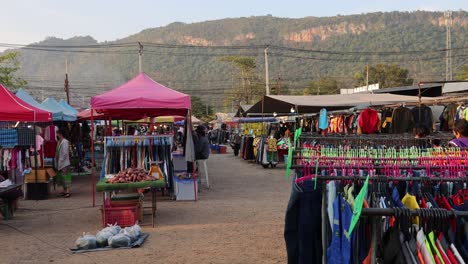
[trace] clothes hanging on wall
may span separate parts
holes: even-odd
[[[327,110],[324,108],[323,107],[320,111],[318,124],[318,128],[321,130],[327,130],[329,126],[329,121],[327,113]]]
[[[383,133],[389,133],[391,132],[391,128],[392,120],[393,110],[389,108],[384,108],[382,111],[382,122],[380,130]]]
[[[377,132],[379,127],[379,119],[378,112],[375,110],[370,108],[366,108],[359,116],[359,125],[362,134],[372,134]]]
[[[392,119],[391,129],[391,133],[412,133],[413,131],[414,126],[414,122],[412,113],[410,109],[402,106],[399,107],[393,110]]]
[[[432,132],[434,123],[432,109],[429,107],[425,105],[421,105],[421,107],[417,106],[410,110],[413,116],[413,119],[415,123],[415,127],[422,127],[425,131],[428,134]]]
[[[457,112],[457,105],[453,103],[446,106],[445,107],[440,117],[439,116],[440,124],[440,130],[443,131],[450,131],[453,129],[455,121],[455,117]]]

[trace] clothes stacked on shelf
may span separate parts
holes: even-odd
[[[387,138],[377,138],[363,137],[360,141],[353,139],[346,142],[311,136],[303,135],[296,145],[293,185],[291,196],[286,213],[285,236],[289,263],[465,263],[468,259],[468,226],[462,218],[468,216],[468,191],[467,186],[468,150],[445,148],[432,148],[428,145],[422,144],[412,145],[415,139],[399,138],[392,139],[398,144],[390,145],[391,141]]]
[[[124,169],[129,168],[142,168],[149,170],[152,163],[157,163],[164,175],[164,178],[168,188],[172,188],[173,169],[171,148],[172,146],[172,135],[149,135],[147,136],[128,136],[106,137],[105,140],[105,146],[104,163],[101,174],[101,178],[108,174],[115,174]]]

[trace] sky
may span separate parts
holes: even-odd
[[[468,1],[464,0],[320,0],[199,0],[83,0],[0,0],[0,6],[2,10],[0,29],[0,43],[27,44],[40,41],[49,36],[64,38],[89,35],[101,42],[106,40],[111,41],[137,33],[147,28],[164,26],[173,22],[181,22],[190,23],[232,17],[243,17],[267,15],[295,18],[310,16],[329,16],[355,14],[382,11],[409,11],[420,10],[435,11],[468,9]]]

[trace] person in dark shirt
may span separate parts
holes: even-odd
[[[206,136],[206,130],[204,126],[203,125],[199,125],[196,130],[197,137],[198,137],[197,141],[195,145],[195,154],[196,160],[201,160],[208,159],[210,151],[209,148],[209,142],[207,137]]]

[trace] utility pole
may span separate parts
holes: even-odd
[[[366,65],[366,84],[367,88],[366,89],[368,93],[369,90],[369,67],[367,63]]]
[[[68,71],[68,59],[66,59],[65,63],[66,69],[65,80],[64,87],[66,94],[67,99],[67,103],[70,104],[69,92],[69,88]]]
[[[41,89],[41,101],[44,101],[44,91],[45,90]]]
[[[320,95],[320,85],[317,85],[317,95]]]
[[[452,11],[445,11],[444,14],[446,30],[446,81],[448,81],[452,80],[452,61],[451,42],[451,28],[453,24],[452,15]]]
[[[264,50],[265,58],[265,75],[266,91],[266,95],[270,95],[269,78],[268,60],[268,48],[267,46]]]
[[[142,71],[142,55],[143,45],[139,42],[138,41],[139,51],[138,50],[139,58],[139,73],[143,72]]]
[[[277,94],[280,95],[282,94],[281,87],[282,89],[282,80],[280,76],[278,76],[277,83],[278,88],[277,89]]]

